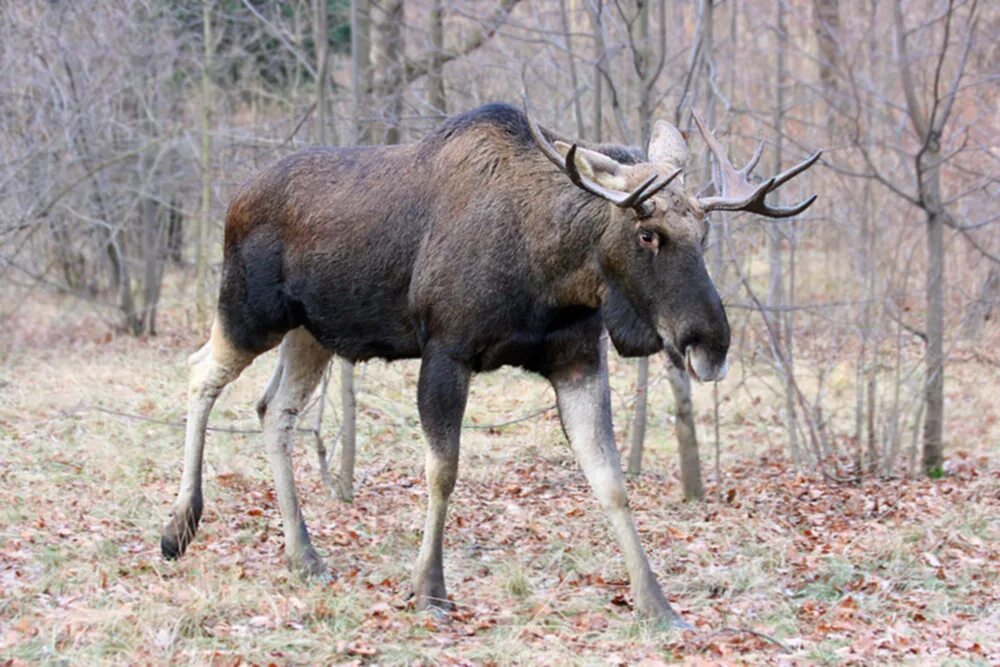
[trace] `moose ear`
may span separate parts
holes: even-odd
[[[604,154],[596,151],[578,146],[576,151],[575,158],[576,165],[581,174],[592,179],[605,187],[622,190],[626,189],[626,184],[624,176],[624,165]],[[571,147],[568,143],[561,141],[555,141],[553,145],[557,152],[565,159]]]
[[[663,120],[657,120],[654,126],[647,151],[650,163],[666,165],[674,169],[685,167],[689,158],[690,152],[687,144],[681,132],[672,124]]]

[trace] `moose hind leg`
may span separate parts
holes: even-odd
[[[210,340],[198,351],[189,358],[190,372],[184,454],[184,466],[180,488],[170,519],[163,529],[161,540],[161,554],[168,559],[176,559],[183,554],[195,535],[203,507],[202,484],[202,469],[206,427],[212,407],[226,385],[234,380],[253,359],[255,354],[235,349],[228,341],[217,320],[213,327]]]
[[[263,425],[268,406],[273,399],[279,388],[283,372],[283,366],[279,352],[279,359],[262,395],[255,407],[258,418],[262,426]]]
[[[285,551],[291,568],[308,578],[324,578],[328,576],[326,566],[313,547],[302,513],[295,485],[291,454],[297,417],[318,384],[331,353],[322,347],[309,332],[300,328],[287,333],[281,347],[279,365],[280,379],[268,403],[263,418],[264,439],[282,517],[285,540]]]
[[[443,572],[443,536],[449,499],[457,479],[461,425],[468,393],[470,373],[469,369],[444,355],[435,355],[430,347],[424,353],[418,385],[418,404],[421,422],[427,441],[426,460],[426,475],[428,487],[428,506],[422,542],[414,573],[413,591],[418,609],[434,608],[447,611],[449,607]]]
[[[617,541],[624,555],[636,609],[640,616],[680,628],[690,628],[672,608],[658,585],[639,537],[634,520],[628,506],[626,488],[612,429],[610,396],[603,350],[598,361],[562,370],[549,378],[556,392],[560,416],[565,433],[593,491],[608,517]]]

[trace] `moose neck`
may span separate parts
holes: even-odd
[[[546,241],[540,248],[540,259],[544,267],[544,277],[549,285],[556,303],[562,306],[580,305],[595,308],[599,308],[604,298],[605,287],[600,268],[599,253],[609,231],[613,216],[612,205],[583,191],[569,190],[560,181],[557,195],[553,197],[554,204],[546,216],[544,234]]]
[[[605,326],[617,351],[624,356],[645,356],[663,350],[663,342],[647,304],[633,303],[621,281],[608,274],[602,267],[602,260],[628,237],[617,225],[626,224],[612,204],[582,191],[563,191],[563,196],[555,198],[549,225],[552,242],[543,251],[555,299],[560,306],[584,306],[601,310]]]

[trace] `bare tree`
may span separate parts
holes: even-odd
[[[978,0],[968,3],[964,31],[958,46],[958,62],[947,88],[942,89],[942,72],[950,54],[954,55],[952,40],[953,24],[958,18],[954,0],[948,0],[940,49],[933,61],[934,72],[925,90],[919,90],[915,75],[915,62],[910,56],[907,30],[901,0],[893,0],[893,23],[898,55],[897,67],[905,101],[906,112],[919,147],[912,156],[916,191],[910,197],[912,203],[924,212],[926,221],[928,268],[926,280],[926,368],[925,411],[923,433],[923,468],[931,476],[940,474],[943,462],[944,381],[945,368],[944,330],[944,228],[957,225],[944,203],[941,187],[941,166],[950,156],[945,153],[946,130],[959,92],[977,25]]]
[[[444,13],[443,0],[432,0],[432,4],[430,16],[430,63],[427,71],[428,83],[428,105],[436,113],[443,117],[448,114],[444,82]]]
[[[768,221],[768,253],[770,277],[766,303],[769,309],[764,315],[771,318],[771,327],[777,336],[772,342],[772,346],[781,348],[781,354],[772,349],[772,358],[783,379],[785,394],[784,416],[789,442],[789,450],[796,465],[800,463],[797,420],[795,407],[793,338],[794,331],[791,325],[793,310],[782,310],[786,304],[782,246],[787,243],[789,248],[790,271],[794,272],[795,234],[790,232],[794,222]],[[781,173],[783,159],[787,77],[784,48],[777,48],[775,59],[774,108],[773,123],[775,129],[774,152],[774,173]],[[775,33],[778,43],[786,41],[788,37],[786,0],[777,0]],[[794,274],[789,282],[789,297],[793,294]],[[779,203],[780,192],[773,195],[775,205]],[[792,307],[795,301],[790,297],[787,301]]]
[[[315,70],[316,74],[316,123],[317,127],[316,138],[318,145],[328,144],[329,66],[329,9],[327,0],[312,0],[313,29],[313,40],[316,62]]]
[[[400,142],[400,117],[402,112],[403,90],[406,83],[406,71],[404,33],[404,0],[372,0],[372,21],[374,37],[372,41],[372,68],[374,75],[374,88],[373,101],[377,109],[373,130],[374,142],[382,144],[395,144]]]
[[[211,131],[213,102],[212,98],[213,42],[212,26],[213,0],[202,0],[203,40],[201,114],[201,205],[197,228],[197,239],[195,255],[195,320],[197,328],[204,331],[208,321],[207,287],[211,224],[212,186],[213,181]]]

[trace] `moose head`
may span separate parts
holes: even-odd
[[[708,216],[711,211],[748,211],[772,218],[791,217],[809,208],[816,196],[788,208],[770,206],[764,201],[767,195],[818,160],[820,153],[755,186],[748,177],[762,155],[763,141],[744,168],[736,170],[711,132],[694,116],[696,124],[718,164],[714,196],[698,197],[685,193],[683,173],[690,151],[679,129],[661,119],[654,126],[647,152],[648,161],[631,164],[622,163],[602,151],[559,140],[550,143],[538,125],[529,117],[529,128],[536,145],[577,187],[608,202],[608,222],[597,251],[605,286],[605,319],[611,338],[623,354],[649,354],[665,347],[696,381],[717,381],[726,377],[730,330],[723,304],[705,266],[704,255],[709,230]]]

